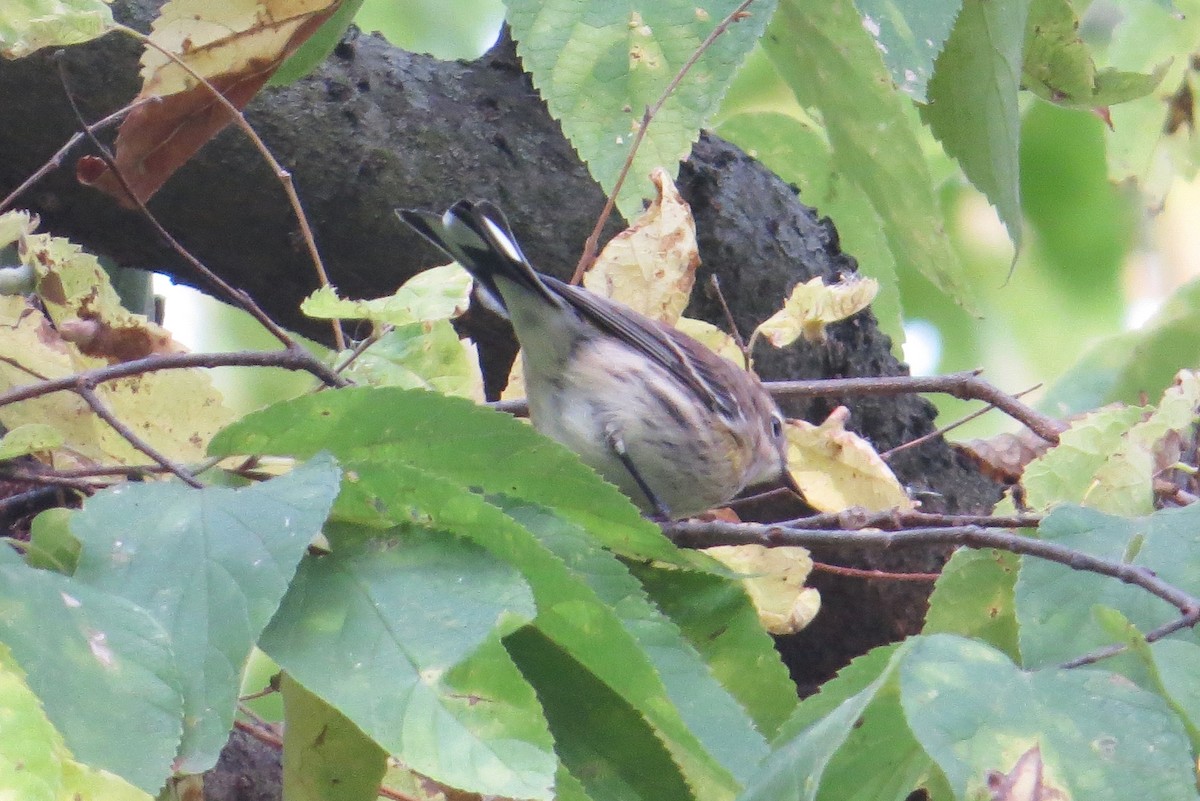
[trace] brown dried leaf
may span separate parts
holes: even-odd
[[[987,439],[977,439],[955,444],[956,449],[976,463],[984,474],[995,480],[1010,484],[1019,481],[1025,466],[1046,452],[1051,444],[1028,429],[1023,429],[1016,433],[1003,433]]]
[[[583,285],[591,291],[620,302],[651,318],[673,326],[688,303],[694,282],[695,272],[700,263],[694,222],[689,207],[679,194],[667,172],[660,167],[650,175],[658,193],[650,206],[625,230],[612,239],[583,278]]]
[[[913,503],[891,470],[868,442],[843,427],[850,414],[845,407],[837,407],[819,427],[802,420],[788,420],[786,429],[789,469],[810,505],[822,512],[839,512],[856,507],[872,511],[882,511],[891,509],[912,510]]]
[[[335,12],[342,0],[233,0],[216,4],[203,0],[174,0],[164,5],[152,28],[151,39],[179,59],[241,110],[283,62]],[[143,87],[137,99],[160,98],[157,102],[140,104],[126,117],[119,130],[115,150],[115,165],[138,199],[145,201],[206,142],[233,120],[228,110],[186,69],[155,48],[147,46],[142,58]],[[95,156],[80,158],[76,170],[78,180],[106,192],[128,207],[135,207],[106,163]]]

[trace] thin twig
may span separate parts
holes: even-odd
[[[710,285],[717,299],[730,330],[730,334],[743,357],[743,369],[751,370],[751,352],[741,335],[735,320],[721,288],[718,276],[714,273],[709,277]]]
[[[0,202],[0,212],[5,211],[22,194],[52,171],[60,167],[68,152],[85,137],[86,131],[78,131],[72,135],[62,147],[36,171],[27,178]],[[85,127],[93,134],[120,120],[131,111],[143,104],[154,101],[154,98],[142,98]]]
[[[338,387],[347,386],[348,382],[335,374],[327,366],[301,348],[295,350],[160,354],[92,369],[61,378],[50,379],[16,387],[0,394],[0,407],[20,401],[61,391],[71,391],[81,382],[90,386],[120,378],[168,369],[206,368],[226,366],[269,367],[308,372],[329,385]]]
[[[977,526],[992,528],[1035,528],[1042,523],[1041,515],[987,515],[943,514],[914,511],[887,510],[880,512],[869,512],[857,507],[841,512],[819,514],[787,521],[777,524],[795,530],[848,530],[857,531],[868,528],[896,531],[916,527],[939,527]]]
[[[855,568],[813,561],[812,566],[814,571],[828,573],[845,577],[896,581],[927,582],[937,581],[939,573],[915,573],[886,571]]]
[[[641,122],[630,145],[630,150],[593,230],[585,242],[584,250],[569,283],[580,284],[583,275],[595,259],[600,235],[615,205],[616,200],[631,168],[633,161],[651,122],[678,87],[686,75],[712,43],[733,24],[744,17],[753,0],[745,0],[716,26],[682,66],[653,105],[645,109]]]
[[[1057,444],[1059,434],[1067,428],[1064,423],[1040,413],[982,379],[978,377],[979,370],[938,376],[913,377],[909,376],[892,376],[791,381],[764,382],[764,387],[776,399],[869,395],[891,395],[936,392],[947,394],[966,400],[981,400],[989,403],[1028,427],[1036,434],[1049,442]],[[521,417],[528,414],[527,403],[524,398],[490,403],[489,407]]]
[[[167,245],[190,264],[194,270],[230,301],[246,311],[288,349],[300,348],[292,336],[267,315],[248,293],[234,287],[213,272],[172,236],[148,208],[143,200],[134,192],[117,166],[114,157],[90,130],[78,107],[73,94],[67,88],[67,78],[64,64],[60,61],[59,68],[67,99],[84,129],[85,133],[129,199],[134,203]]]
[[[386,324],[378,330],[374,330],[370,335],[358,343],[353,350],[340,364],[333,368],[335,373],[341,374],[359,358],[361,357],[366,350],[377,342],[385,335],[395,328],[390,324]]]
[[[159,451],[137,434],[114,414],[86,382],[79,382],[74,390],[88,405],[96,415],[112,428],[133,447],[194,488],[203,488],[203,484],[194,477],[185,467]]]
[[[234,719],[234,726],[258,740],[274,748],[279,749],[283,749],[283,742],[281,738],[272,731],[261,728],[253,723]]]
[[[994,548],[1045,559],[1079,570],[1105,575],[1141,588],[1171,604],[1193,625],[1200,619],[1200,599],[1162,580],[1144,567],[1100,558],[1058,544],[1016,534],[1008,529],[978,526],[926,527],[893,532],[852,530],[808,531],[767,524],[682,521],[663,525],[663,531],[678,545],[697,548],[734,544],[789,545],[807,547],[826,545],[861,548],[886,548],[905,545],[956,545],[975,549]]]
[[[982,408],[963,417],[951,423],[879,454],[882,459],[886,461],[890,459],[897,453],[920,445],[935,438],[941,437],[953,430],[998,408],[995,404],[989,403]],[[1014,393],[1013,397],[1018,399],[1039,388],[1043,385],[1039,383],[1023,391]]]
[[[1200,622],[1200,608],[1189,614],[1185,613],[1179,618],[1155,629],[1144,635],[1146,643],[1152,643],[1181,630],[1194,627]],[[1061,669],[1069,669],[1096,663],[1129,650],[1129,646],[1125,644],[1115,644],[1099,648],[1084,655],[1060,664]]]
[[[804,398],[846,395],[890,395],[912,393],[940,392],[964,400],[981,400],[993,405],[1023,424],[1039,436],[1056,445],[1059,435],[1068,427],[1062,422],[1040,413],[981,378],[978,371],[969,371],[937,376],[894,376],[773,382],[765,385],[775,398]]]
[[[317,247],[307,217],[304,212],[290,173],[275,158],[261,138],[244,117],[241,111],[207,80],[175,54],[168,51],[150,37],[132,28],[118,24],[116,28],[158,51],[177,64],[208,90],[217,102],[222,105],[232,117],[232,121],[248,136],[265,161],[270,165],[279,179],[299,224],[302,235],[314,265],[321,287],[330,287],[330,282]],[[347,348],[339,320],[332,320],[332,325],[335,343],[339,351]]]
[[[62,469],[56,469],[42,465],[28,473],[5,473],[4,465],[0,465],[0,473],[18,478],[29,476],[39,477],[44,476],[52,476],[62,478],[82,478],[117,477],[134,478],[167,471],[164,467],[158,464],[143,464],[141,465],[101,465],[90,467]],[[225,457],[211,457],[194,466],[188,466],[189,471],[196,475],[206,472],[220,462]]]

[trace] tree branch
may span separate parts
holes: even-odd
[[[1181,612],[1181,618],[1151,633],[1159,637],[1200,622],[1200,600],[1183,590],[1158,578],[1153,572],[1143,567],[1101,558],[1058,544],[1016,534],[1006,529],[973,525],[912,528],[894,532],[849,530],[807,531],[787,526],[743,523],[681,521],[662,525],[664,533],[679,546],[696,548],[736,544],[758,544],[771,547],[835,545],[853,548],[886,548],[941,544],[979,549],[994,548],[1048,560],[1078,570],[1104,575],[1140,588],[1169,603]],[[1065,664],[1073,667],[1122,651],[1122,647],[1102,650]]]

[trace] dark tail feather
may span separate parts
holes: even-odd
[[[561,305],[562,301],[546,287],[525,258],[502,212],[491,203],[462,200],[453,205],[444,215],[415,210],[396,210],[401,219],[466,269],[501,307],[505,306],[494,277],[500,275],[536,293],[555,305]]]

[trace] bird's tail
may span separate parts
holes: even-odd
[[[459,200],[442,215],[426,211],[401,209],[396,212],[402,220],[457,262],[475,278],[494,302],[502,309],[507,308],[501,292],[496,283],[497,276],[523,288],[555,305],[562,305],[562,301],[541,279],[531,266],[521,250],[502,211],[490,202]]]

